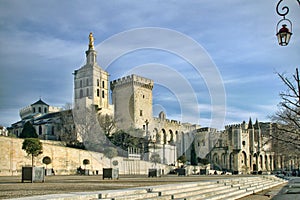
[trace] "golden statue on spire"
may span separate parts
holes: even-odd
[[[89,37],[89,49],[94,49],[94,38],[92,32],[90,32]]]

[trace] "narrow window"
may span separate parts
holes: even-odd
[[[86,91],[86,96],[89,96],[89,88],[87,88]]]
[[[97,79],[97,86],[99,87],[100,86],[99,79]]]
[[[33,109],[33,113],[37,112],[36,111],[35,106]]]
[[[100,95],[100,92],[98,88],[97,90],[97,97],[101,96]]]
[[[102,82],[102,88],[106,87],[105,86],[105,82],[103,80]]]
[[[47,113],[47,108],[44,108],[44,113]]]
[[[103,90],[102,93],[102,98],[105,98],[105,94]]]
[[[51,134],[54,135],[54,127],[52,126],[51,130]]]
[[[144,111],[140,110],[140,116],[143,116],[143,112]]]
[[[82,80],[80,80],[80,87],[82,87]]]
[[[42,126],[39,126],[39,135],[42,135]]]
[[[42,109],[41,111],[41,107],[38,108],[39,113],[41,113]]]
[[[83,96],[83,90],[81,88],[80,93],[80,98],[84,97]]]
[[[89,80],[87,78],[86,83],[87,87],[89,84]]]

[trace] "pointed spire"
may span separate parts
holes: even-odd
[[[251,117],[250,117],[248,125],[248,129],[253,129],[253,127]]]
[[[258,119],[256,119],[256,121],[254,125],[254,129],[259,129],[260,128],[259,125]]]

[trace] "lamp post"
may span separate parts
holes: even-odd
[[[280,12],[280,4],[281,4],[283,0],[281,0],[277,3],[276,10],[276,11],[278,15],[284,17],[277,23],[276,30],[276,35],[280,46],[287,46],[290,40],[292,33],[292,24],[290,20],[285,17],[289,12],[289,8],[287,6],[283,6]],[[300,7],[300,0],[297,0],[297,1]],[[281,28],[279,28],[280,26],[281,24]]]

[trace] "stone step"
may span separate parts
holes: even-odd
[[[127,200],[131,199],[129,200],[144,199],[150,199],[152,198],[157,199],[158,196],[159,198],[159,193],[152,192],[150,193],[145,193],[130,195],[120,196],[116,196],[112,199],[115,200]]]
[[[154,199],[171,199],[175,197],[178,198],[186,196],[186,194],[194,194],[203,193],[203,192],[215,190],[217,185],[216,182],[199,182],[198,186],[194,187],[190,187],[178,188],[175,190],[170,188],[167,190],[163,189],[159,192],[160,194],[160,196],[156,198],[147,198],[147,200]],[[160,191],[157,189],[153,191],[156,192]],[[225,185],[224,187],[226,187]]]
[[[229,198],[227,197],[238,195],[244,194],[247,191],[245,190],[241,190],[237,189],[237,190],[229,192],[225,191],[222,193],[212,195],[204,199],[207,200],[215,200],[226,199],[226,200]]]
[[[203,189],[193,190],[195,191],[184,192],[184,191],[179,193],[175,193],[172,195],[173,199],[177,199],[185,197],[188,195],[189,196],[195,196],[204,194],[205,195],[209,193],[213,193],[217,192],[221,190],[224,190],[229,191],[227,190],[231,188],[227,186],[223,186],[214,184],[209,187]]]
[[[214,182],[210,182],[208,183],[207,183],[203,184],[205,183],[200,184],[195,187],[191,187],[179,188],[175,189],[177,190],[172,189],[166,190],[162,190],[160,191],[162,196],[164,195],[175,194],[181,193],[184,192],[184,193],[196,191],[200,190],[204,190],[205,188],[205,190],[216,187],[217,184]]]
[[[228,196],[225,198],[217,199],[220,200],[234,200],[239,199],[246,196],[254,194],[253,193],[253,191],[243,191],[242,193],[238,194],[232,194],[229,196]]]
[[[250,186],[254,185],[258,185],[260,180],[259,181],[257,180],[251,180],[247,181],[241,181],[238,183],[231,184],[231,187],[236,187],[240,189],[244,189]]]
[[[146,188],[127,188],[129,189],[117,190],[111,190],[101,191],[98,195],[98,199],[108,199],[123,196],[135,195],[142,194],[146,194],[147,192]]]
[[[221,194],[230,193],[238,190],[236,188],[232,188],[227,186],[227,188],[224,188],[220,189],[217,187],[212,191],[207,192],[207,191],[194,195],[186,194],[186,197],[185,195],[184,199],[189,200],[198,200],[205,199],[205,200],[212,196]],[[173,198],[176,199],[178,198]]]
[[[251,194],[256,193],[283,183],[283,181],[277,178],[271,177],[262,177],[248,177],[225,179],[218,181],[218,183],[213,181],[205,182],[198,182],[175,184],[164,185],[131,189],[121,192],[120,190],[116,191],[107,192],[102,192],[100,196],[104,199],[122,200],[129,199],[151,200],[158,199],[162,200],[177,199],[182,199],[189,200],[200,199],[213,200],[226,199],[226,200],[230,199],[234,200]]]
[[[240,178],[232,178],[220,180],[219,179],[218,183],[224,183],[225,185],[230,184],[236,184],[241,182],[245,182],[257,180],[260,178],[258,177],[244,177]]]

